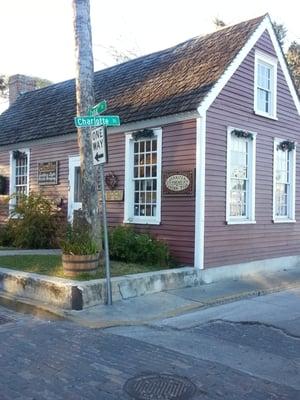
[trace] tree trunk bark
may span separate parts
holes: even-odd
[[[76,69],[76,88],[77,116],[81,116],[88,115],[88,108],[94,105],[94,71],[90,14],[90,4],[89,0],[73,0],[73,10],[74,20],[73,20],[75,39]],[[98,193],[95,169],[93,165],[91,138],[90,134],[91,128],[78,128],[78,142],[80,154],[81,181],[82,195],[82,216],[90,233],[94,240],[101,245],[101,229],[98,200]]]

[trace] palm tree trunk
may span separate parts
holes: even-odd
[[[77,116],[83,116],[88,114],[88,108],[94,105],[94,70],[92,46],[92,39],[90,17],[90,4],[89,0],[73,0],[73,12],[74,18],[73,23],[74,27],[75,39],[76,67],[76,88]],[[78,142],[80,154],[81,181],[82,195],[82,214],[85,224],[93,238],[100,244],[101,230],[99,211],[97,186],[95,169],[93,165],[92,149],[90,132],[90,128],[78,128]]]

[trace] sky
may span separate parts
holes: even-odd
[[[118,0],[90,0],[95,64],[95,70],[99,70],[114,63],[107,51],[108,46],[112,46],[120,50],[128,50],[140,55],[169,47],[195,36],[213,31],[214,27],[212,21],[215,16],[222,19],[228,24],[232,24],[258,16],[269,12],[272,19],[285,24],[289,33],[288,40],[300,40],[300,30],[299,17],[300,5],[295,9],[297,2],[293,0],[278,1],[274,0],[227,1],[213,0],[206,1],[198,0],[128,0],[124,1]],[[40,77],[56,82],[75,77],[75,71],[72,0],[0,0],[0,46],[1,50],[0,65],[0,74],[12,75],[18,73]]]

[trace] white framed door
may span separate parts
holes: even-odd
[[[73,216],[74,210],[78,210],[82,207],[81,198],[81,191],[80,168],[80,156],[69,156],[69,176],[68,199],[68,218],[69,222],[73,222]]]

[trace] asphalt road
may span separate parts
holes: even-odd
[[[133,399],[124,389],[124,384],[133,377],[153,374],[167,376],[174,375],[188,379],[193,383],[196,391],[191,399],[254,400],[300,400],[300,288],[287,291],[240,301],[199,311],[141,326],[112,328],[104,330],[83,328],[66,321],[48,321],[17,313],[0,307],[0,338],[1,342],[0,361],[0,400],[60,400]],[[149,396],[144,399],[160,400],[167,397]],[[150,388],[149,383],[143,396]]]

